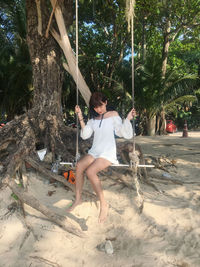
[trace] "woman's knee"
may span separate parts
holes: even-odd
[[[76,171],[80,172],[84,172],[85,168],[85,164],[83,162],[79,161],[78,163],[77,161],[76,170]]]
[[[95,169],[92,168],[87,168],[86,173],[86,174],[88,178],[88,179],[92,179],[94,175],[98,174],[93,170]]]

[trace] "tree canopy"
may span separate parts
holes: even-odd
[[[184,95],[195,96],[189,102],[188,108],[191,109],[193,104],[192,114],[198,112],[198,82],[200,65],[199,60],[199,28],[200,8],[199,1],[172,1],[168,0],[162,1],[147,1],[137,0],[135,8],[134,26],[135,74],[135,84],[136,90],[135,94],[136,104],[139,114],[148,109],[147,120],[161,111],[157,108],[161,100],[166,113],[176,119],[178,114],[174,100]],[[108,96],[117,109],[122,113],[123,106],[130,109],[131,101],[131,38],[127,28],[126,13],[126,1],[92,1],[79,1],[79,68],[90,90],[103,90]],[[26,39],[26,23],[25,0],[18,0],[15,5],[10,1],[0,1],[2,9],[0,14],[1,30],[1,54],[0,71],[1,87],[0,92],[1,120],[6,113],[9,121],[17,114],[22,113],[31,106],[34,87],[32,81],[31,63],[29,57]],[[65,112],[70,113],[75,104],[75,84],[70,74],[65,72],[65,78],[63,84],[63,92],[62,103]],[[68,33],[73,50],[75,51],[75,23],[72,19],[72,24],[68,26]],[[174,109],[168,109],[167,105],[174,103]],[[176,81],[176,89],[170,84]],[[182,108],[187,101],[183,100]],[[51,10],[50,1],[47,6]],[[169,87],[174,89],[166,91]],[[84,101],[80,100],[83,106]],[[173,82],[171,80],[173,75]]]

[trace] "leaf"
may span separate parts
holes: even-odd
[[[12,193],[11,196],[13,199],[18,200],[19,199],[16,194]]]

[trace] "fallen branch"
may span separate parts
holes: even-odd
[[[45,263],[46,266],[46,264],[54,267],[62,267],[60,265],[55,262],[50,261],[44,258],[36,256],[31,256],[29,257],[40,261],[41,262]]]
[[[180,181],[176,179],[172,179],[163,177],[150,176],[151,179],[156,179],[161,181],[165,180],[163,181],[174,183],[172,184],[182,185],[184,184]]]
[[[6,182],[15,195],[16,194],[19,199],[19,200],[35,209],[39,211],[52,221],[68,232],[80,237],[84,237],[85,235],[84,233],[67,220],[66,217],[56,214],[47,208],[45,205],[41,204],[40,203],[36,198],[28,193],[27,193],[14,182],[14,180],[9,179],[11,180],[7,181]]]

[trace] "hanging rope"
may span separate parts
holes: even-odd
[[[132,65],[132,105],[133,109],[135,106],[135,102],[134,98],[135,94],[134,87],[134,23],[133,18],[134,14],[132,14],[131,21],[131,43]],[[133,154],[135,154],[135,121],[133,118]]]
[[[132,66],[132,103],[133,109],[135,106],[135,102],[134,98],[135,98],[134,77],[134,12],[135,0],[131,0],[127,1],[127,10],[128,28],[130,31],[130,24],[131,26],[131,46]],[[142,212],[144,200],[140,192],[141,192],[139,181],[138,182],[137,170],[139,163],[139,159],[135,152],[135,120],[133,120],[133,151],[132,155],[131,164],[134,180],[138,197],[139,211]],[[76,103],[78,106],[79,102],[79,98],[78,85],[79,81],[78,76],[78,0],[76,0]],[[77,133],[76,138],[76,164],[80,157],[79,150],[79,124],[78,115],[77,113],[76,118]]]
[[[135,95],[134,88],[134,14],[135,0],[127,0],[126,3],[126,16],[128,24],[128,32],[132,31],[131,32],[131,50],[132,68],[132,72],[131,70],[132,78],[132,105],[133,109],[135,106],[134,95]],[[135,154],[135,122],[133,119],[133,154]]]
[[[131,48],[132,66],[132,106],[134,109],[135,105],[135,97],[134,78],[134,12],[135,0],[130,0],[127,14],[128,23],[128,27],[129,31],[130,29],[131,28]],[[140,185],[138,179],[137,170],[139,163],[139,159],[135,152],[135,121],[133,118],[133,140],[132,138],[133,145],[133,149],[131,157],[131,164],[133,176],[136,188],[138,199],[139,212],[141,213],[143,208],[144,201],[143,197],[141,193]],[[131,27],[130,27],[130,23],[131,25]]]
[[[79,103],[79,93],[78,89],[79,85],[78,72],[78,0],[76,0],[76,105],[80,104]],[[76,161],[76,164],[80,157],[79,150],[79,123],[78,114],[76,114],[76,126],[77,130],[76,137],[76,152],[75,163]]]

